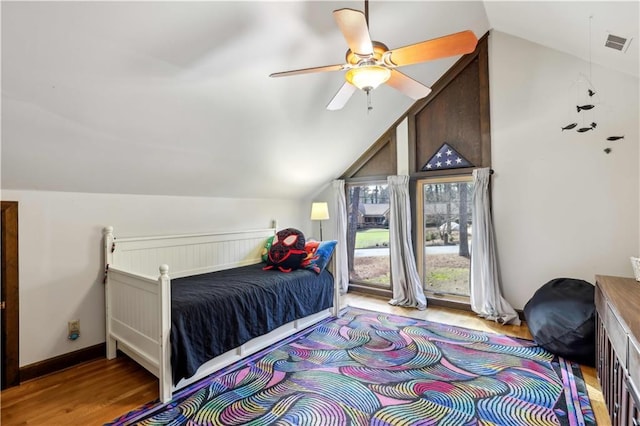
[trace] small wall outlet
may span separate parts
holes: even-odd
[[[79,338],[80,336],[80,320],[78,319],[76,320],[72,320],[68,322],[68,339],[71,340],[75,340]]]

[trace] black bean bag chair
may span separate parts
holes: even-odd
[[[535,292],[533,296],[524,307],[524,313],[527,325],[536,343],[550,352],[579,363],[594,366],[595,362],[595,319],[594,286],[583,280],[564,278],[557,278],[550,281]]]

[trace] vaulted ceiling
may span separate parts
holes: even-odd
[[[2,2],[2,188],[85,192],[234,197],[300,198],[309,196],[345,171],[413,102],[387,85],[372,91],[373,110],[368,113],[365,94],[358,91],[341,111],[326,111],[325,106],[344,82],[343,71],[273,79],[267,76],[274,72],[343,62],[347,46],[333,19],[332,10],[346,7],[363,9],[362,1],[319,2]],[[493,28],[638,77],[638,2],[536,2],[370,1],[370,36],[394,48],[468,29],[479,37]],[[453,57],[401,68],[404,73],[430,86],[459,58]],[[626,54],[603,47],[607,32],[634,38]]]

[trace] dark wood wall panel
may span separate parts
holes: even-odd
[[[491,167],[488,56],[488,32],[480,39],[474,52],[464,56],[453,66],[434,84],[432,93],[426,98],[417,102],[407,113],[409,120],[409,143],[410,171],[413,178],[443,175],[462,174],[469,174],[475,167]],[[443,143],[447,143],[474,165],[474,167],[459,169],[420,171]]]
[[[480,145],[479,98],[479,89],[478,84],[479,78],[478,61],[477,59],[468,66],[424,108],[416,114],[415,120],[416,130],[416,160],[415,169],[419,170],[445,142],[455,149],[474,165],[482,164],[482,154]]]
[[[342,174],[341,179],[365,180],[367,178],[379,178],[397,174],[396,128],[404,119],[408,117],[409,159],[409,171],[413,179],[431,176],[459,174],[470,174],[474,167],[491,167],[488,56],[488,32],[479,40],[475,51],[462,57],[433,85],[431,94],[425,98],[418,101],[407,111],[357,160]],[[424,172],[420,170],[441,145],[446,142],[475,166],[468,168]]]
[[[384,177],[397,174],[397,152],[395,127],[390,129],[375,143],[343,174],[342,178],[347,178]]]
[[[353,177],[364,177],[384,175],[392,175],[396,174],[393,162],[396,162],[396,149],[395,142],[388,141],[361,169],[357,171]]]

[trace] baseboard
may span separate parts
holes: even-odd
[[[428,305],[439,306],[467,311],[472,311],[469,298],[467,297],[440,295],[436,296],[432,294],[427,295]],[[524,323],[526,322],[523,310],[515,309],[516,313],[517,313],[520,320]]]
[[[20,382],[26,381],[62,370],[84,362],[104,357],[106,353],[106,344],[103,343],[88,347],[72,352],[34,363],[20,368]]]
[[[427,306],[438,306],[465,311],[471,311],[470,303],[445,297],[431,297],[427,296]]]
[[[378,297],[392,299],[392,294],[391,290],[382,288],[377,288],[373,286],[369,286],[350,283],[349,285],[348,292],[353,292],[362,294],[371,295]]]
[[[465,296],[447,295],[429,292],[425,292],[428,306],[438,306],[466,311],[472,311],[469,298]],[[392,298],[392,294],[391,290],[383,289],[379,289],[372,286],[365,286],[351,283],[349,286],[348,292],[358,293],[388,299]],[[523,310],[517,309],[515,310],[522,322],[526,322]]]

